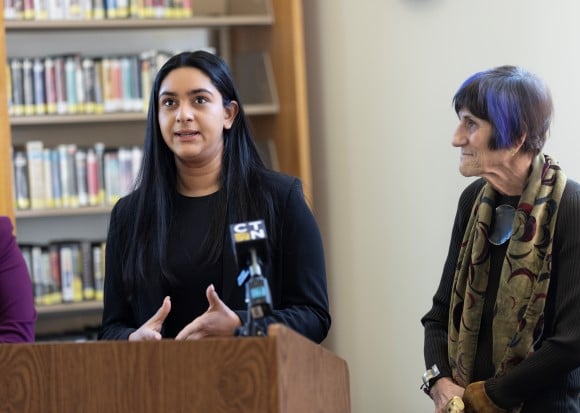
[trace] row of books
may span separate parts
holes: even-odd
[[[53,241],[47,245],[25,244],[19,245],[31,277],[36,305],[47,305],[63,303],[70,303],[103,299],[105,251],[105,241],[77,240]]]
[[[170,56],[171,52],[155,51],[148,51],[135,55],[93,57],[74,54],[41,57],[9,58],[7,62],[7,81],[9,112],[11,116],[57,115],[74,114],[93,114],[123,112],[142,112],[147,110],[152,82],[157,71]]]
[[[129,193],[136,181],[142,158],[142,148],[136,147],[106,148],[102,142],[89,147],[80,147],[74,144],[61,144],[54,148],[45,148],[42,141],[28,141],[23,148],[13,148],[14,186],[15,205],[18,210],[56,208],[71,208],[114,205],[119,198]]]
[[[188,18],[193,15],[193,6],[191,0],[4,0],[4,15],[6,20],[90,20],[136,18],[163,18],[167,19]]]

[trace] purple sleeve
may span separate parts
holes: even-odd
[[[33,292],[29,272],[21,252],[12,233],[12,224],[9,218],[0,217],[0,343],[33,342],[35,337],[36,312],[34,304]]]

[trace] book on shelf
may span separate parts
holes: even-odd
[[[43,95],[45,99],[46,109],[46,114],[54,114],[58,113],[57,106],[57,94],[56,69],[55,65],[54,58],[50,57],[43,58],[44,68],[44,74],[45,78],[44,85],[45,90]]]
[[[48,0],[34,0],[33,5],[34,3],[34,20],[47,20],[49,16],[49,5]]]
[[[144,112],[148,105],[148,98],[154,76],[172,53],[164,51],[149,51],[135,54],[116,56],[86,56],[76,53],[28,58],[12,58],[8,59],[9,101],[10,116],[29,116],[113,113],[122,112]]]
[[[25,116],[30,116],[35,114],[34,87],[33,64],[32,59],[28,58],[24,58],[22,61],[22,76],[24,113]]]
[[[4,0],[4,15],[6,20],[93,20],[139,18],[157,18],[174,19],[192,17],[194,10],[191,0],[94,0]],[[225,4],[223,0],[214,0],[207,4],[216,3],[220,8]],[[217,8],[212,5],[212,9]]]
[[[95,283],[92,242],[88,240],[80,240],[80,252],[79,257],[81,261],[82,279],[82,286],[83,300],[94,300],[96,296],[96,288]]]
[[[30,209],[30,200],[28,182],[28,164],[25,151],[18,151],[13,151],[14,183],[14,188],[15,204],[17,209]]]
[[[46,78],[45,71],[45,66],[43,60],[37,57],[33,61],[33,79],[34,101],[34,114],[38,115],[42,115],[46,114],[47,110],[47,100],[45,94],[47,90],[45,83]]]
[[[55,73],[54,80],[55,81],[54,86],[55,91],[56,103],[57,114],[67,114],[68,107],[67,98],[66,79],[65,58],[64,56],[55,56],[53,60],[54,62]]]
[[[11,94],[12,109],[11,114],[15,116],[20,116],[24,115],[24,90],[22,70],[22,60],[18,58],[11,58],[9,62],[11,85],[10,91],[12,95]]]
[[[104,280],[104,241],[83,240],[58,240],[52,241],[47,244],[18,244],[27,265],[33,286],[34,297],[36,305],[46,305],[97,300],[102,300]]]
[[[89,196],[87,186],[87,155],[85,150],[81,148],[75,148],[74,155],[75,164],[76,184],[76,191],[78,199],[78,206],[80,207],[89,206]]]
[[[57,290],[58,286],[53,278],[51,273],[50,252],[48,246],[39,244],[20,244],[20,249],[24,258],[30,275],[33,287],[34,299],[36,305],[48,305],[58,303],[59,295]]]
[[[53,181],[56,181],[56,177],[53,178],[52,157],[52,151],[48,148],[43,148],[43,170],[44,192],[44,206],[47,208],[54,208],[57,204],[55,200],[55,194],[53,191]]]
[[[30,207],[33,209],[40,209],[45,208],[45,191],[44,168],[44,156],[43,151],[44,149],[42,141],[29,141],[25,144],[28,164],[28,177],[30,200]]]
[[[101,142],[85,147],[74,144],[60,144],[55,148],[45,148],[42,141],[27,141],[22,150],[18,148],[13,149],[14,185],[15,206],[18,210],[27,209],[40,210],[50,208],[80,208],[92,206],[112,206],[122,197],[132,190],[138,175],[142,157],[142,149],[137,146],[130,147],[108,148]]]
[[[101,301],[103,300],[104,296],[104,289],[105,267],[105,252],[106,242],[95,242],[91,244],[92,254],[93,274],[94,278],[95,294],[95,299]]]

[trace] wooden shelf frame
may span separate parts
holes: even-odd
[[[141,29],[191,28],[217,28],[236,27],[269,26],[274,23],[274,19],[272,15],[238,15],[236,16],[198,16],[189,18],[177,19],[155,19],[151,18],[143,19],[115,19],[93,20],[33,20],[27,21],[5,20],[6,31],[23,31],[72,30],[128,29],[126,30]]]

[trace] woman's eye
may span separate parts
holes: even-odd
[[[169,107],[173,106],[175,102],[173,99],[164,99],[161,103],[162,106]]]
[[[197,96],[194,98],[194,102],[197,104],[201,104],[207,102],[207,99],[203,96]]]

